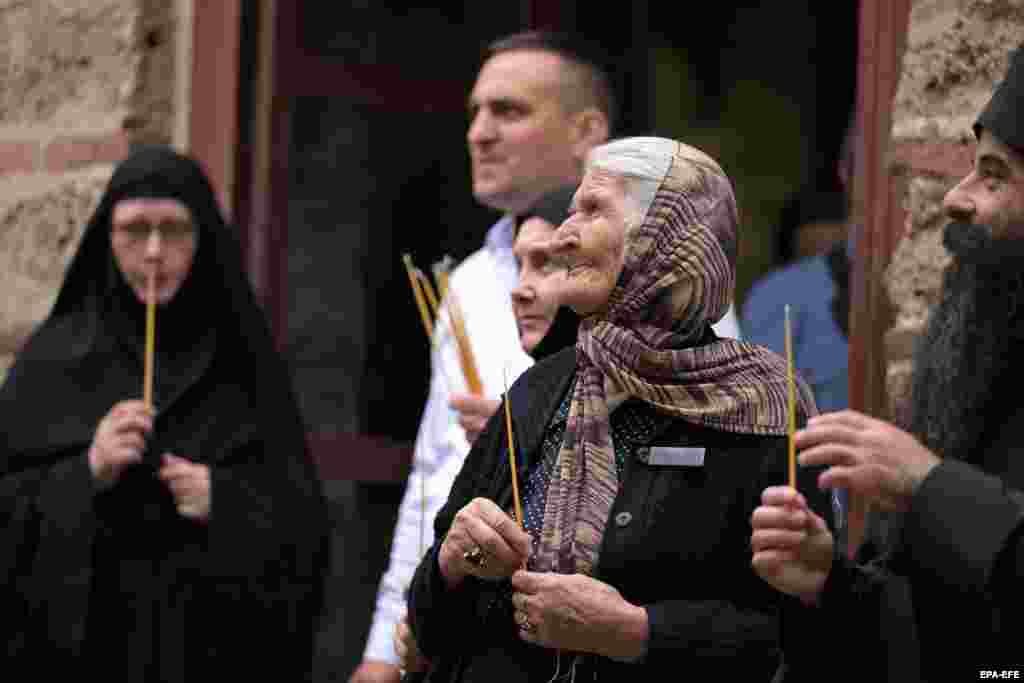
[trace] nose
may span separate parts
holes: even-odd
[[[943,203],[943,208],[945,212],[951,219],[966,222],[970,222],[975,214],[976,208],[973,200],[967,187],[968,182],[973,175],[973,173],[963,179],[944,196]]]
[[[146,260],[151,261],[159,259],[162,254],[163,240],[161,231],[153,228],[150,232],[145,245],[145,256]]]
[[[520,281],[511,292],[512,302],[514,306],[524,306],[533,300],[536,296],[534,290],[527,283],[523,282],[521,277]]]
[[[481,145],[495,140],[497,136],[497,130],[494,119],[490,115],[485,107],[482,107],[475,112],[467,132],[467,139],[469,143],[476,145]]]

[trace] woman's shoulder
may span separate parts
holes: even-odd
[[[576,369],[576,347],[567,347],[538,361],[524,372],[514,383],[510,390],[514,398],[519,393],[533,393],[567,381]]]

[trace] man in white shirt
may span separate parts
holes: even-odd
[[[511,36],[491,44],[469,99],[471,122],[467,138],[472,167],[474,196],[480,203],[506,213],[488,232],[483,247],[463,261],[453,273],[448,287],[457,296],[483,386],[483,397],[462,399],[490,406],[503,391],[506,371],[509,384],[533,362],[521,346],[509,298],[518,276],[512,248],[515,218],[549,192],[580,180],[583,159],[591,148],[606,141],[613,124],[614,102],[608,76],[586,56],[572,38],[535,31]],[[376,609],[362,663],[351,676],[348,683],[398,683],[401,675],[392,639],[394,628],[406,609],[404,592],[423,553],[433,544],[433,518],[444,501],[470,447],[448,399],[453,393],[468,394],[446,314],[442,313],[435,331],[430,389],[417,437],[411,472],[395,529],[389,566],[380,583]]]

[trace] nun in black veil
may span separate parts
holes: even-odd
[[[274,673],[295,681],[309,678],[328,555],[328,520],[320,483],[305,444],[304,429],[286,370],[244,273],[238,241],[223,220],[207,177],[196,163],[166,147],[140,147],[118,166],[83,236],[51,312],[26,343],[0,391],[0,635],[8,663],[24,661],[37,676],[66,669],[108,680],[163,681]],[[156,320],[153,408],[143,405],[146,276],[155,272]]]

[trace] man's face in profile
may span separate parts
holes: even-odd
[[[1016,352],[1024,342],[1024,156],[1000,142],[989,131],[983,131],[977,147],[974,169],[945,196],[944,208],[951,220],[945,229],[945,244],[955,260],[944,276],[942,297],[930,314],[927,329],[915,356],[911,411],[911,430],[941,456],[968,459],[977,451],[981,435],[1001,418],[1003,407],[1014,404],[1009,379],[1020,366]]]
[[[1007,146],[987,130],[983,130],[976,150],[974,168],[945,196],[943,208],[953,221],[987,226],[992,239],[1024,239],[1024,154]]]
[[[580,161],[576,147],[579,139],[577,118],[567,111],[563,102],[564,62],[558,55],[538,50],[517,50],[494,55],[483,65],[469,99],[470,126],[466,134],[472,167],[474,196],[482,203],[498,210],[517,212],[526,209],[542,195],[578,174]]]

